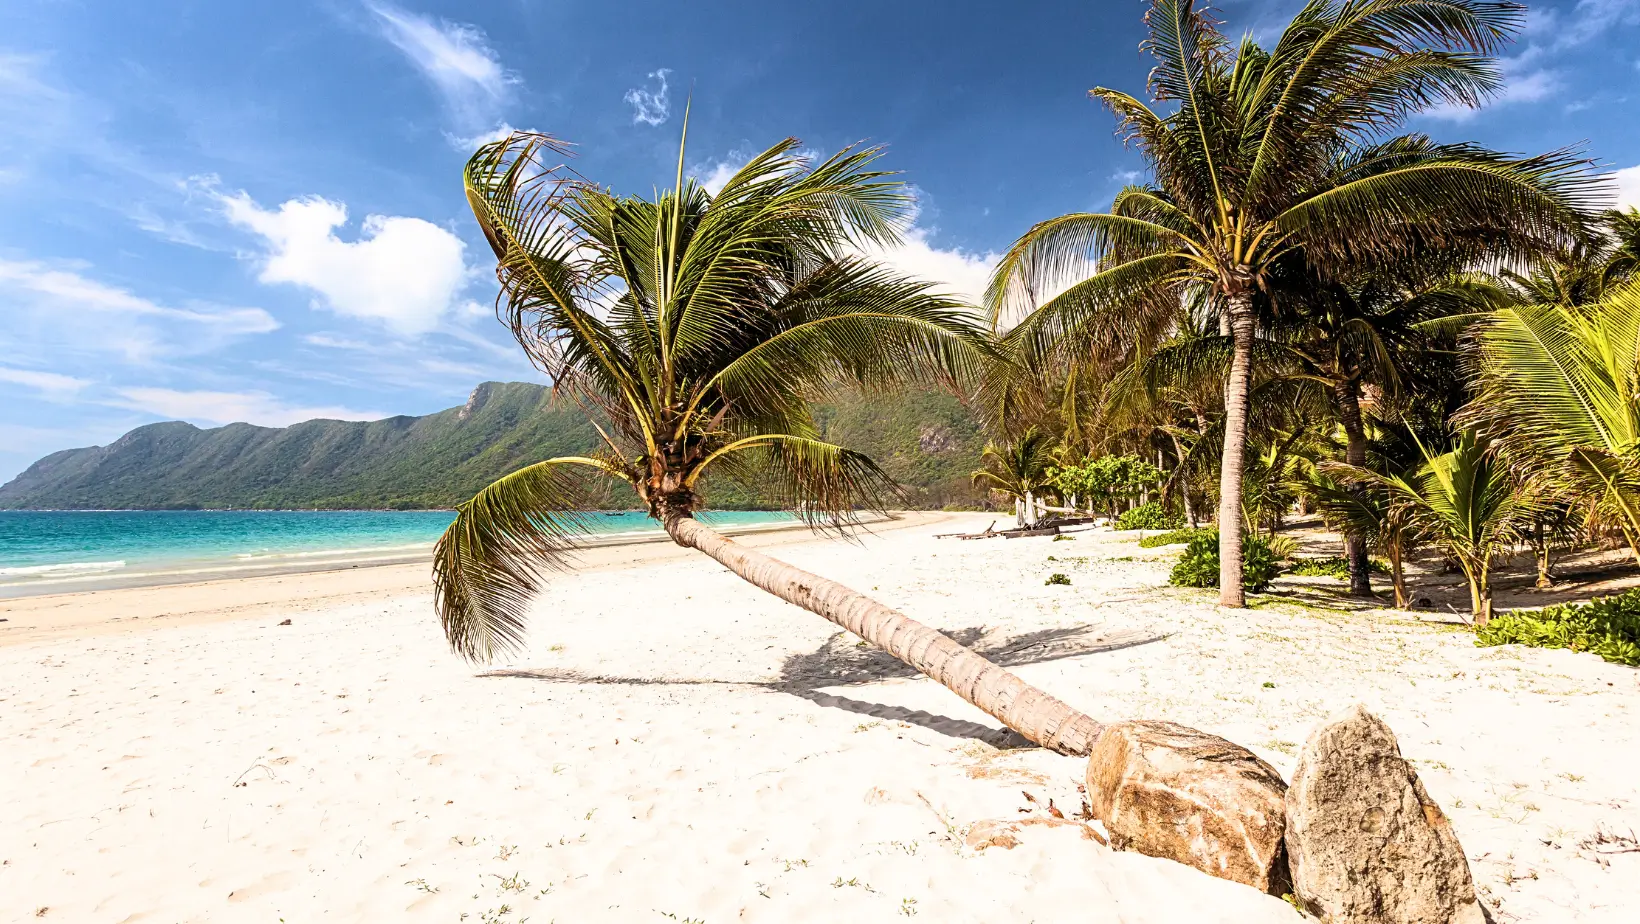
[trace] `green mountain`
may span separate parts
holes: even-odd
[[[43,457],[0,490],[0,509],[399,508],[450,507],[507,471],[547,457],[585,452],[597,446],[597,433],[574,404],[553,401],[549,388],[528,383],[481,383],[464,406],[421,417],[402,416],[371,422],[311,420],[280,429],[238,423],[206,430],[178,421],[138,427],[108,446],[66,450]],[[912,391],[890,397],[848,395],[819,406],[819,422],[828,438],[869,454],[906,487],[912,506],[975,505],[982,499],[967,483],[984,440],[979,426],[955,398],[940,392]],[[725,508],[757,507],[757,497],[727,487],[708,494],[710,505]],[[613,486],[604,506],[618,509],[636,504],[632,492]]]

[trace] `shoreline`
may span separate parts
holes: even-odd
[[[296,554],[282,561],[265,563],[200,560],[161,565],[153,570],[127,572],[119,574],[89,574],[0,583],[0,601],[91,592],[286,575],[324,573],[430,562],[433,542],[411,551],[402,551],[403,546],[371,550],[318,550]],[[579,543],[585,549],[671,541],[667,535],[659,529],[593,535]],[[803,522],[788,522],[743,524],[719,528],[726,535],[745,535],[754,533],[809,529]],[[874,516],[856,521],[862,526],[885,522],[905,514],[898,511],[886,517]],[[296,511],[322,513],[328,511]]]
[[[68,588],[56,585],[48,593],[8,594],[0,587],[0,648],[43,641],[127,633],[165,626],[203,624],[292,612],[307,612],[381,599],[430,594],[430,554],[337,562],[293,562],[273,570],[231,569],[232,573],[172,572],[145,583]],[[624,568],[699,555],[695,550],[675,545],[663,532],[652,535],[612,535],[584,541],[569,574]],[[756,548],[831,541],[799,522],[728,527],[722,531]],[[901,511],[882,518],[860,521],[859,532],[866,536],[941,522],[958,514],[933,511]]]

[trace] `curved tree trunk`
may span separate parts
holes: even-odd
[[[1228,299],[1229,326],[1234,340],[1233,355],[1225,393],[1225,421],[1221,469],[1220,503],[1218,518],[1220,545],[1220,606],[1243,607],[1245,603],[1242,581],[1242,533],[1241,500],[1251,374],[1254,322],[1250,292],[1231,295]]]
[[[1035,744],[1068,755],[1086,755],[1103,730],[1101,724],[940,633],[837,582],[810,573],[736,543],[689,516],[670,518],[665,527],[677,544],[700,550],[745,580],[786,601],[818,615],[872,643],[945,686]]]
[[[1340,380],[1334,384],[1334,398],[1347,439],[1346,460],[1351,466],[1365,467],[1367,462],[1367,442],[1356,383]],[[1372,593],[1370,582],[1370,563],[1365,539],[1361,537],[1345,537],[1345,553],[1348,564],[1350,594],[1354,596],[1370,597]],[[1358,494],[1365,490],[1364,486],[1354,485],[1349,490]]]

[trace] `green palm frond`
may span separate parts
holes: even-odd
[[[500,478],[457,509],[456,519],[441,537],[434,550],[434,601],[451,649],[470,660],[485,661],[521,648],[529,600],[539,586],[543,569],[562,569],[577,537],[589,532],[587,510],[594,495],[585,473],[588,468],[606,475],[618,474],[610,463],[596,459],[564,457],[537,463]]]

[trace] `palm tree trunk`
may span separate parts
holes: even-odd
[[[1197,528],[1197,519],[1192,506],[1187,473],[1183,471],[1186,460],[1186,454],[1182,444],[1175,433],[1168,433],[1174,444],[1176,454],[1179,459],[1179,468],[1177,472],[1179,488],[1185,517],[1191,528]]]
[[[1247,434],[1247,414],[1250,389],[1254,324],[1250,291],[1229,295],[1227,308],[1234,347],[1225,395],[1225,424],[1221,468],[1220,503],[1218,518],[1221,569],[1219,602],[1221,606],[1240,607],[1246,605],[1242,584],[1242,529],[1241,502],[1243,473]]]
[[[1355,381],[1339,380],[1334,384],[1334,398],[1347,439],[1346,462],[1352,466],[1365,467],[1367,463],[1367,441]],[[1348,564],[1350,594],[1354,596],[1370,597],[1372,593],[1370,582],[1370,566],[1365,538],[1358,537],[1345,537],[1345,554]],[[1348,489],[1358,494],[1365,490],[1364,486],[1354,485]]]
[[[666,529],[677,544],[702,551],[738,576],[788,602],[816,614],[879,647],[941,684],[1037,745],[1071,756],[1086,755],[1104,729],[1099,723],[933,629],[922,624],[839,583],[817,576],[738,544],[687,515],[668,520]]]
[[[1409,600],[1406,592],[1404,568],[1401,545],[1397,539],[1386,543],[1386,551],[1390,559],[1392,583],[1394,589],[1395,605],[1398,609],[1407,609],[1409,605]]]

